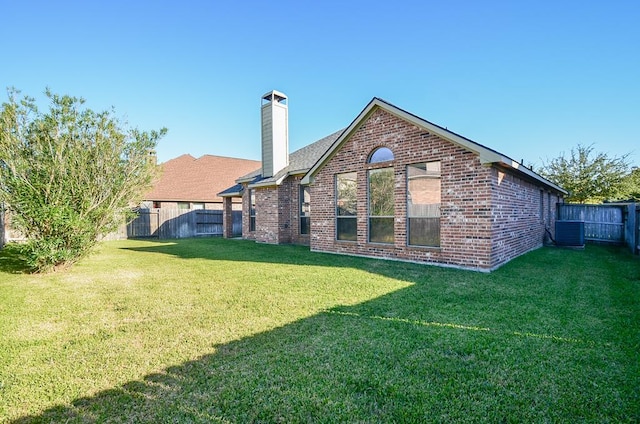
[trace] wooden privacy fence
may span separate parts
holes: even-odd
[[[152,209],[139,209],[137,218],[120,228],[117,233],[111,235],[106,239],[145,238],[154,238],[161,239],[182,238],[202,236],[223,236],[223,211],[200,209],[195,210],[171,208],[154,208]],[[233,235],[237,236],[242,234],[242,211],[233,211]]]
[[[640,254],[640,204],[636,204],[635,207],[635,249],[634,253],[636,254]]]
[[[600,204],[596,205],[576,204],[558,204],[556,217],[560,220],[569,220],[584,221],[585,240],[595,242],[621,244],[626,244],[634,253],[638,253],[638,237],[639,205],[634,203],[626,203],[622,204]]]

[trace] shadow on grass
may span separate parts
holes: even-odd
[[[22,274],[29,273],[30,269],[25,260],[21,255],[19,245],[15,243],[9,243],[0,250],[0,271],[13,274]]]
[[[504,280],[524,286],[543,281],[545,276],[535,276],[525,282],[517,271],[533,271],[537,261],[512,263],[490,275],[408,265],[381,263],[379,273],[396,273],[416,284],[355,306],[340,306],[272,330],[211,348],[212,353],[123,385],[49,409],[39,415],[20,418],[13,423],[58,422],[361,422],[450,422],[631,421],[638,419],[636,383],[633,354],[626,362],[598,346],[573,340],[547,339],[474,326],[496,307],[495,293],[482,287]],[[207,250],[207,242],[190,251],[181,243],[138,248],[134,250],[217,260],[236,260],[248,247],[227,242],[228,251]],[[289,247],[281,249],[283,263],[299,263],[297,255],[304,256],[303,263],[370,268],[381,262],[342,257],[302,255],[304,248]],[[273,248],[256,245],[251,260],[275,262]],[[510,311],[503,305],[506,315],[492,316],[496,325],[504,318],[516,321],[521,311]],[[611,375],[598,366],[615,361],[622,372]],[[522,292],[512,293],[517,302]],[[434,292],[442,293],[434,300]]]
[[[203,259],[233,261],[310,265],[316,264],[330,265],[330,261],[326,261],[326,254],[322,254],[319,258],[309,254],[309,247],[305,246],[286,244],[277,245],[257,243],[251,240],[231,239],[225,239],[217,237],[203,237],[197,238],[166,240],[138,240],[145,242],[146,246],[134,247],[126,247],[122,249],[131,251],[164,254],[184,259]]]
[[[289,265],[330,267],[357,269],[411,283],[418,281],[424,281],[425,276],[436,277],[444,273],[457,272],[473,275],[483,275],[476,272],[467,272],[441,267],[363,257],[317,252],[311,252],[308,246],[286,244],[278,245],[257,243],[249,240],[214,238],[192,238],[187,239],[152,241],[145,240],[145,246],[133,247],[123,247],[123,249],[140,252],[163,254],[183,259],[202,259],[216,261],[225,261],[251,263],[267,263]]]
[[[49,422],[298,422],[422,422],[431,414],[445,411],[451,406],[440,402],[441,398],[426,392],[425,379],[442,380],[443,372],[436,372],[427,352],[422,357],[416,356],[422,340],[404,336],[399,345],[397,335],[406,332],[381,328],[379,324],[342,315],[324,313],[263,334],[216,347],[216,353],[176,366],[93,396],[76,400],[69,406],[60,406],[48,410],[40,416],[20,419],[14,423]],[[395,337],[382,339],[380,331],[384,332]],[[404,352],[404,357],[398,356],[398,351]]]
[[[400,321],[374,319],[343,308],[324,312],[277,329],[216,347],[214,353],[99,393],[94,396],[77,399],[67,406],[54,407],[37,416],[18,419],[14,423],[56,422],[201,422],[205,423],[294,422],[470,422],[629,421],[638,417],[633,405],[634,382],[612,389],[612,384],[620,384],[585,366],[585,361],[602,354],[586,346],[547,340],[522,338],[473,329],[422,326]],[[385,301],[394,303],[412,297],[411,289],[406,289]],[[376,308],[374,300],[367,308]],[[505,357],[504,350],[508,346],[509,354]]]

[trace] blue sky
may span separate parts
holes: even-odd
[[[527,164],[539,165],[582,143],[617,157],[629,152],[632,164],[640,166],[640,1],[630,1],[340,1],[150,1],[29,1],[0,0],[0,84],[40,98],[47,86],[57,93],[84,97],[92,110],[114,109],[139,129],[170,129],[157,148],[160,162],[188,152],[196,157],[205,154],[260,159],[260,96],[274,88],[289,95],[290,146],[292,151],[348,125],[375,95],[408,111]]]

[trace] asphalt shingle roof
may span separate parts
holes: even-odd
[[[146,194],[145,200],[152,201],[180,201],[203,202],[222,202],[222,198],[217,193],[233,185],[237,178],[260,165],[259,161],[210,155],[205,155],[197,159],[189,154],[185,154],[161,164],[161,175],[150,192]]]
[[[289,165],[271,177],[267,178],[259,178],[261,173],[261,167],[237,179],[238,182],[246,182],[262,184],[274,184],[283,177],[287,175],[300,174],[306,173],[320,158],[338,138],[344,129],[342,129],[293,152],[289,156]]]

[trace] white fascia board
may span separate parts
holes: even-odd
[[[442,138],[460,146],[478,155],[482,164],[489,165],[496,165],[512,169],[564,194],[568,194],[568,192],[517,162],[500,153],[434,124],[399,108],[378,98],[374,98],[356,118],[334,143],[313,166],[301,181],[301,185],[307,185],[313,182],[314,175],[335,153],[375,108],[379,108]]]
[[[561,187],[541,176],[525,166],[507,157],[502,157],[502,160],[498,161],[491,162],[492,165],[496,165],[505,168],[512,169],[525,175],[531,179],[533,179],[554,190],[565,195],[569,195],[569,192]]]
[[[275,186],[277,185],[275,181],[268,181],[266,182],[262,181],[253,184],[249,184],[248,187],[249,189],[266,187],[270,187]]]
[[[242,196],[242,192],[240,191],[236,191],[238,192],[230,192],[223,194],[218,194],[218,196],[223,198],[228,197],[240,197]]]
[[[349,138],[352,133],[361,123],[364,119],[372,110],[376,105],[377,98],[374,98],[352,122],[343,132],[340,136],[311,168],[305,175],[300,182],[301,185],[310,185],[313,181],[313,177],[318,170],[328,161],[339,148],[345,140]]]

